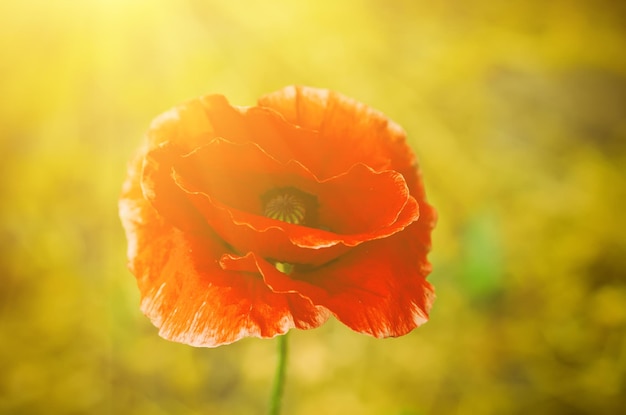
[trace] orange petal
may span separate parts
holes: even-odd
[[[416,242],[415,233],[421,230],[413,225],[406,231],[388,238],[363,244],[330,264],[308,271],[301,271],[296,267],[292,274],[287,275],[279,271],[271,264],[252,252],[244,256],[226,255],[219,262],[225,268],[260,272],[270,288],[279,293],[295,293],[308,298],[315,304],[326,308],[344,324],[356,331],[380,338],[402,336],[427,321],[429,312],[435,297],[433,287],[425,280],[430,271],[430,265],[426,258],[426,250]]]
[[[230,343],[247,336],[267,338],[282,334],[291,328],[307,329],[317,327],[328,318],[328,312],[323,308],[314,306],[309,300],[296,294],[276,293],[270,290],[258,274],[228,271],[221,268],[217,260],[229,249],[218,240],[208,235],[185,233],[166,222],[143,197],[139,184],[139,169],[136,163],[131,166],[120,202],[120,213],[128,241],[129,267],[137,279],[141,294],[141,309],[159,329],[160,335],[166,339],[196,346],[212,347]]]
[[[258,101],[260,106],[270,108],[281,114],[289,122],[304,128],[318,132],[317,155],[318,159],[307,166],[320,178],[331,176],[346,170],[355,163],[363,163],[378,171],[390,169],[403,173],[410,170],[415,164],[413,153],[407,143],[403,129],[380,112],[364,104],[335,92],[323,89],[299,86],[290,86],[265,96]]]

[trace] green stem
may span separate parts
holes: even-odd
[[[287,334],[279,336],[277,339],[278,345],[278,355],[277,364],[273,387],[270,404],[269,415],[279,415],[281,410],[281,405],[284,388],[287,358]]]

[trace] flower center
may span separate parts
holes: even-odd
[[[297,225],[306,224],[311,225],[310,223],[317,208],[317,202],[316,197],[292,187],[285,187],[283,188],[276,188],[267,192],[261,197],[264,208],[264,215],[269,218]]]
[[[317,210],[318,206],[316,197],[293,187],[273,188],[260,197],[263,204],[264,216],[291,224],[300,225],[315,226],[317,221]],[[281,272],[288,275],[292,273],[294,269],[294,264],[277,261],[274,263],[276,268]]]
[[[284,193],[285,194],[280,194],[269,200],[265,206],[265,215],[271,218],[293,224],[300,224],[304,218],[306,213],[304,203],[299,198],[292,194]]]

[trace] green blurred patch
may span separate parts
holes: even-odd
[[[504,258],[502,253],[503,243],[496,217],[492,214],[483,213],[475,216],[466,223],[461,239],[461,253],[459,266],[460,270],[459,277],[459,286],[468,297],[478,302],[491,298],[503,289],[504,270],[503,265]]]

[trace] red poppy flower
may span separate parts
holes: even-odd
[[[426,278],[431,269],[427,257],[436,211],[426,203],[420,174],[402,129],[379,112],[335,92],[307,87],[289,87],[263,97],[255,107],[232,107],[222,95],[211,95],[192,100],[158,117],[150,127],[144,144],[130,167],[120,201],[120,214],[128,240],[129,268],[136,277],[141,293],[141,308],[167,339],[196,346],[218,346],[249,336],[267,338],[286,333],[290,328],[309,329],[323,324],[331,314],[353,330],[377,337],[402,336],[427,320],[434,294]]]

